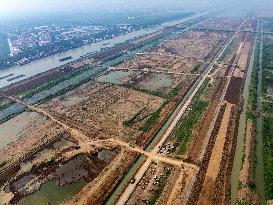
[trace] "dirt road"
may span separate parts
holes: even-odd
[[[146,156],[152,161],[165,163],[181,167],[190,167],[196,170],[197,168],[196,166],[188,163],[183,162],[182,160],[178,160],[167,157],[162,156],[158,154],[156,153],[158,152],[147,152],[143,150],[143,149],[139,147],[133,146],[123,141],[117,139],[109,138],[111,139],[99,140],[93,140],[84,135],[77,130],[70,127],[57,119],[45,111],[37,108],[33,106],[27,104],[15,98],[10,96],[8,98],[16,102],[25,106],[29,109],[33,111],[41,114],[48,117],[49,118],[54,122],[64,127],[67,131],[71,133],[78,142],[80,147],[80,149],[75,151],[79,153],[84,152],[88,152],[88,150],[90,150],[92,145],[99,147],[110,145],[121,147],[129,151],[138,153],[142,154]]]
[[[72,128],[60,121],[45,111],[30,105],[23,102],[11,96],[8,97],[8,98],[13,101],[17,102],[19,104],[23,105],[29,109],[35,112],[42,114],[44,116],[48,117],[49,119],[63,127],[77,140],[80,145],[82,143],[80,142],[84,142],[91,139],[89,138],[83,134],[79,132],[79,131]]]
[[[181,160],[171,159],[173,158],[163,156],[159,154],[156,152],[149,152],[145,151],[142,149],[135,146],[132,146],[129,144],[120,140],[114,139],[109,139],[108,142],[112,142],[112,143],[120,146],[124,148],[129,151],[139,153],[144,155],[150,159],[152,161],[165,163],[176,166],[183,167],[189,167],[195,169],[197,169],[198,168],[194,165],[184,162]]]
[[[240,29],[244,22],[242,22],[242,23],[238,28],[237,30],[227,43],[223,46],[221,52],[218,53],[217,57],[213,59],[213,60],[209,66],[210,67],[203,72],[205,72],[202,76],[200,81],[196,87],[190,95],[170,125],[167,130],[164,134],[161,139],[153,149],[153,150],[150,152],[154,154],[158,152],[160,148],[173,131],[176,126],[188,108],[192,102],[193,99],[209,75],[209,74],[226,49],[237,35]],[[135,188],[137,183],[141,180],[145,173],[148,169],[152,161],[149,157],[146,162],[142,165],[136,174],[134,178],[136,180],[134,184],[129,184],[119,199],[116,204],[119,205],[123,205],[127,202]]]
[[[222,120],[220,129],[216,139],[215,143],[209,163],[207,173],[199,199],[198,204],[201,205],[210,204],[212,203],[211,198],[212,198],[214,189],[215,183],[218,173],[219,172],[215,170],[219,170],[223,151],[225,142],[226,134],[228,131],[228,126],[232,105],[233,104],[227,104],[227,106],[225,110],[224,116]]]

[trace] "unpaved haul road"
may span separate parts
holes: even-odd
[[[199,168],[195,165],[184,162],[181,160],[174,159],[169,157],[166,157],[161,155],[156,152],[148,152],[144,150],[141,148],[135,146],[133,147],[129,144],[120,140],[110,138],[112,139],[106,140],[109,142],[113,144],[124,148],[129,151],[139,153],[149,158],[151,161],[160,162],[172,165],[177,166],[184,168],[191,168],[195,170],[196,170]]]
[[[231,80],[232,75],[233,77],[234,70],[234,66],[233,66],[230,73],[231,73],[230,76],[225,76],[227,77],[227,81],[223,91],[217,107],[215,111],[213,120],[211,121],[209,129],[206,135],[206,137],[203,143],[202,150],[201,148],[201,152],[199,155],[199,162],[201,162],[202,161],[205,154],[206,150],[210,137],[211,136],[217,120],[221,108],[224,103],[225,96]],[[241,53],[242,47],[245,42],[246,42],[246,38],[245,37],[244,42],[241,43],[236,53],[238,57]]]
[[[137,147],[133,147],[129,144],[123,141],[117,139],[109,138],[111,139],[97,140],[92,140],[85,135],[83,134],[79,131],[70,127],[64,123],[60,121],[45,111],[35,107],[27,104],[11,96],[8,97],[8,98],[18,103],[27,107],[28,109],[46,116],[54,122],[58,124],[73,135],[73,136],[78,142],[80,146],[80,150],[77,150],[78,153],[83,152],[88,152],[90,149],[90,145],[94,145],[98,147],[103,146],[107,144],[122,147],[127,150],[133,152],[139,153],[142,154],[150,159],[150,160],[169,164],[176,166],[185,167],[189,167],[196,170],[198,169],[197,166],[184,162],[183,161],[159,155],[157,152],[149,152],[145,151],[141,148]]]
[[[230,39],[226,44],[222,46],[222,49],[212,61],[209,66],[209,68],[205,70],[205,72],[202,77],[202,78],[196,87],[190,95],[181,109],[176,116],[171,124],[166,131],[161,139],[153,149],[150,154],[156,154],[169,136],[172,132],[184,114],[191,104],[194,97],[201,87],[209,75],[214,66],[220,58],[226,49],[234,39],[235,38],[244,22],[242,22],[242,23]],[[131,195],[140,181],[151,164],[152,161],[149,157],[144,164],[143,164],[135,175],[134,177],[135,179],[135,183],[131,184],[129,184],[119,199],[116,204],[119,205],[124,205],[129,199]]]
[[[30,105],[23,102],[11,96],[8,97],[4,95],[6,97],[13,101],[17,102],[17,103],[22,105],[35,112],[42,114],[42,115],[47,117],[64,128],[66,130],[73,136],[75,140],[77,140],[79,144],[83,144],[84,146],[84,142],[90,140],[88,137],[81,133],[79,131],[72,128],[60,121],[45,111]]]

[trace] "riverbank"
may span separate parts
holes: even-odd
[[[136,31],[126,34],[118,36],[112,39],[102,41],[88,45],[85,45],[79,48],[73,49],[63,53],[59,53],[36,61],[31,62],[28,64],[21,66],[17,65],[5,70],[0,70],[0,77],[5,76],[10,74],[19,75],[25,75],[24,77],[17,80],[11,82],[0,80],[0,88],[4,87],[39,74],[53,69],[82,58],[82,56],[91,55],[100,52],[105,49],[114,47],[117,45],[129,42],[130,41],[165,29],[169,27],[178,25],[197,18],[208,14],[208,12],[204,12],[197,14],[193,15],[180,20],[176,20],[157,25],[147,29],[147,28]],[[60,62],[59,60],[66,57],[70,56],[74,59],[64,62]]]

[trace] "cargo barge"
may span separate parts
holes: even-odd
[[[3,77],[0,77],[0,81],[1,80],[8,78],[12,76],[14,76],[14,74],[10,74]]]
[[[67,56],[69,57],[62,58],[58,61],[62,62],[72,59],[72,56]]]
[[[7,81],[12,81],[25,76],[26,75],[20,75],[7,79]]]

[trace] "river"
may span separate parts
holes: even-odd
[[[141,53],[148,49],[156,46],[165,39],[173,38],[181,32],[185,32],[190,28],[186,28],[181,31],[175,32],[170,34],[155,41],[146,44],[140,47],[113,59],[105,61],[99,66],[97,66],[78,75],[67,80],[61,82],[46,90],[40,92],[28,98],[24,99],[24,103],[30,104],[34,104],[39,102],[46,98],[50,99],[49,98],[56,95],[57,93],[61,93],[66,90],[66,91],[70,90],[69,87],[73,87],[73,85],[78,84],[82,84],[85,82],[95,78],[98,74],[104,71],[109,67],[113,66],[124,61],[124,59],[128,59],[132,58],[138,54],[136,53]],[[24,106],[17,103],[15,103],[1,110],[0,111],[0,121],[2,121],[10,116],[14,116],[18,113],[22,112],[25,109]]]
[[[85,45],[79,48],[72,49],[64,53],[60,53],[31,62],[25,65],[21,66],[17,65],[10,68],[4,70],[0,70],[0,78],[12,74],[15,76],[24,75],[24,76],[15,80],[11,81],[7,81],[7,78],[0,80],[0,88],[4,87],[36,75],[61,66],[73,61],[80,59],[81,57],[94,52],[99,52],[103,49],[109,47],[113,47],[117,44],[121,44],[136,38],[156,32],[164,29],[170,26],[175,26],[173,25],[181,24],[185,22],[208,14],[208,12],[204,12],[202,13],[198,13],[194,15],[178,20],[163,23],[159,25],[152,26],[149,28],[142,29],[118,36],[111,39],[105,40],[87,45]],[[72,59],[64,62],[59,62],[60,59],[68,56],[72,56]]]

